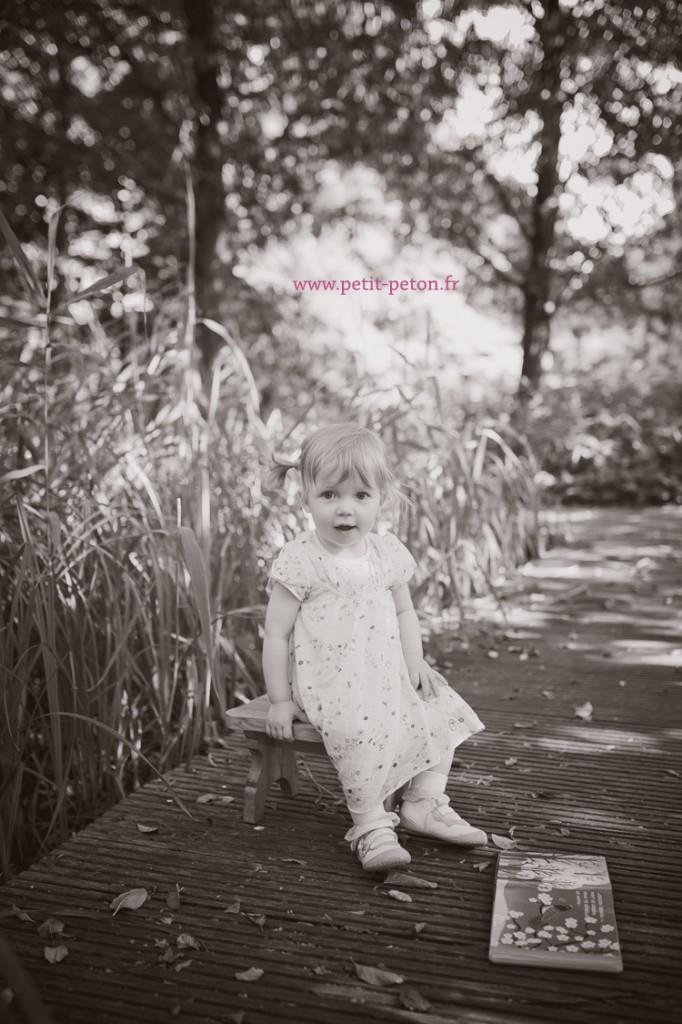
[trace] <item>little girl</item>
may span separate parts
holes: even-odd
[[[345,836],[366,871],[384,871],[410,863],[410,855],[399,843],[394,830],[398,823],[409,832],[468,847],[486,844],[486,833],[470,825],[450,808],[445,789],[455,747],[484,727],[474,712],[424,660],[419,623],[407,586],[417,563],[395,535],[374,533],[378,514],[401,494],[382,443],[371,430],[345,423],[320,429],[303,443],[299,464],[272,459],[271,484],[282,486],[288,469],[299,470],[305,506],[316,528],[285,544],[271,569],[263,651],[264,678],[271,703],[266,724],[268,736],[292,741],[292,720],[308,720],[321,733],[327,753],[335,766],[354,825]],[[398,815],[384,811],[384,800],[408,782]]]

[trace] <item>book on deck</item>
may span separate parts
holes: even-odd
[[[524,966],[541,966],[580,970],[620,972],[623,968],[614,910],[612,890],[605,857],[594,855],[501,851],[498,857],[489,956],[495,962]]]

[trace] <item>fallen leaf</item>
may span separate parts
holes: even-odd
[[[487,657],[492,659],[496,659],[499,658],[499,652],[495,650],[489,650],[487,653]]]
[[[387,970],[376,968],[366,965],[359,964],[353,961],[355,972],[360,979],[375,987],[381,987],[402,984],[405,980],[403,976]]]
[[[236,914],[240,913],[241,906],[239,901],[233,903],[229,906],[222,912]]]
[[[525,722],[514,722],[513,725],[515,728],[522,729],[528,729],[533,727],[538,724],[536,720],[532,720]]]
[[[64,928],[64,924],[56,918],[48,918],[37,929],[40,937],[44,938],[48,938],[63,932]]]
[[[283,858],[283,863],[293,863],[298,865],[302,867],[307,867],[307,861],[298,858],[290,857],[288,858]]]
[[[504,763],[506,767],[510,767],[512,766],[518,762],[518,758],[514,757],[510,757],[510,758],[505,759]]]
[[[569,836],[570,834],[570,830],[566,828],[563,827],[558,830],[558,834],[559,834],[563,836]]]
[[[508,837],[491,834],[491,838],[494,845],[498,848],[503,850],[510,849],[516,846],[516,841]]]
[[[192,948],[200,951],[202,947],[196,939],[190,933],[182,933],[177,936],[176,943],[178,949]]]
[[[44,947],[44,957],[48,962],[52,964],[60,962],[68,956],[68,948],[64,945],[53,947]]]
[[[164,952],[159,956],[158,961],[160,963],[173,963],[177,958],[177,953],[173,948],[169,947],[164,950]]]
[[[412,874],[396,870],[392,870],[381,885],[401,885],[405,887],[409,887],[423,889],[434,889],[438,887],[438,883],[428,880]]]
[[[477,862],[473,864],[473,867],[480,872],[485,871],[492,863],[492,859],[487,861]]]
[[[244,916],[259,928],[262,932],[267,919],[265,915],[251,914],[248,913]]]
[[[150,825],[139,822],[138,821],[137,826],[138,831],[142,833],[154,833],[159,831],[159,825]]]
[[[130,909],[135,910],[140,908],[146,901],[148,897],[148,891],[144,888],[135,888],[121,894],[114,898],[110,904],[110,908],[114,910],[114,916],[121,909]]]
[[[168,925],[172,924],[173,922],[173,917],[170,915],[162,915],[160,919],[161,923]]]
[[[179,972],[190,966],[194,961],[191,959],[187,959],[185,960],[177,961],[174,965],[174,971]]]
[[[262,969],[253,967],[243,972],[234,973],[235,978],[241,981],[250,982],[257,981],[263,976],[264,972]]]
[[[396,889],[391,889],[385,894],[389,897],[397,901],[405,903],[409,903],[413,902],[412,897],[408,894]]]
[[[220,805],[227,805],[234,802],[235,798],[231,796],[212,793],[206,793],[196,799],[196,803],[201,804],[205,804],[214,803]]]
[[[668,774],[675,777],[680,777],[678,772],[676,770],[667,768],[669,769],[664,770],[666,774]]]
[[[329,969],[323,966],[318,966],[313,969],[313,973],[318,976],[327,975],[331,973]]]
[[[17,917],[20,921],[25,922],[35,923],[28,913],[24,912],[15,905],[12,905],[9,911],[3,912],[0,917],[11,916]]]
[[[412,931],[414,935],[420,934],[426,927],[426,922],[417,922],[412,924]]]
[[[166,896],[166,904],[170,909],[175,910],[179,909],[181,905],[180,894],[182,890],[177,883],[175,889],[169,890]]]
[[[553,691],[551,690],[545,689],[541,691],[543,696],[547,699],[555,699],[555,695]]]
[[[574,707],[574,716],[586,721],[590,721],[594,709],[592,703],[588,701],[581,705]]]
[[[417,989],[412,986],[407,986],[400,991],[399,996],[400,1001],[403,1006],[410,1011],[427,1012],[431,1009],[431,1004]]]

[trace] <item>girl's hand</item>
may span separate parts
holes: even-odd
[[[271,704],[267,714],[265,731],[267,735],[274,739],[292,741],[294,737],[292,727],[293,720],[297,719],[303,722],[309,722],[307,715],[291,700]]]
[[[446,679],[423,659],[408,670],[411,683],[416,690],[420,690],[422,699],[427,700],[438,695],[439,688],[449,685]]]

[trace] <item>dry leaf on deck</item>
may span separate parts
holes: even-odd
[[[235,978],[241,981],[250,982],[257,981],[264,975],[264,970],[253,967],[243,972],[235,973]]]
[[[505,766],[510,767],[517,763],[518,763],[518,758],[514,757],[510,757],[504,760],[504,762]]]
[[[16,905],[12,905],[9,911],[4,912],[0,914],[0,918],[7,916],[16,916],[20,921],[25,922],[35,923],[28,913],[21,911]]]
[[[190,966],[193,962],[192,958],[187,960],[177,961],[174,965],[174,971],[179,972]]]
[[[496,847],[503,850],[510,849],[516,846],[516,841],[508,837],[491,834],[491,840]]]
[[[583,704],[574,708],[574,716],[586,721],[590,720],[594,709],[592,703],[588,701]]]
[[[68,949],[64,944],[56,947],[44,947],[44,958],[51,964],[60,962],[68,956]]]
[[[426,889],[434,889],[438,887],[437,883],[412,874],[395,870],[391,870],[382,885],[400,885],[407,887]]]
[[[166,896],[166,905],[173,910],[178,910],[181,905],[180,894],[182,890],[177,883],[175,889],[169,890]]]
[[[514,722],[513,726],[518,729],[528,729],[533,727],[538,724],[536,720],[532,720],[525,722]]]
[[[665,773],[672,776],[677,777],[679,778],[679,774],[676,770],[668,768],[664,769]]]
[[[487,653],[487,657],[492,659],[496,659],[499,658],[499,652],[495,650],[489,650]]]
[[[236,914],[240,913],[241,907],[240,902],[237,901],[231,904],[222,912],[227,913]]]
[[[252,914],[246,913],[245,915],[247,919],[260,928],[261,932],[262,932],[267,920],[265,915]]]
[[[121,909],[130,909],[135,910],[140,908],[146,901],[148,897],[148,891],[144,888],[136,888],[117,895],[110,904],[110,908],[114,910],[114,916]]]
[[[234,797],[227,795],[223,795],[212,793],[207,793],[200,796],[196,799],[196,804],[205,804],[214,803],[220,805],[227,805],[232,803],[235,799]]]
[[[412,924],[412,931],[414,935],[420,934],[426,927],[426,922],[417,922]]]
[[[142,833],[154,833],[158,831],[160,826],[159,825],[145,824],[138,821],[137,826],[138,831]]]
[[[199,951],[202,948],[198,941],[189,933],[181,933],[176,940],[176,944],[179,949],[193,948]]]
[[[292,863],[302,867],[307,867],[307,861],[297,858],[291,857],[287,857],[282,859],[283,863]]]
[[[389,897],[397,901],[405,903],[409,903],[413,902],[412,897],[408,894],[396,889],[391,889],[385,894]]]
[[[62,933],[64,929],[64,924],[56,918],[48,918],[37,928],[39,936],[45,938]]]
[[[425,1013],[430,1011],[431,1005],[426,998],[422,996],[420,992],[412,986],[408,986],[400,990],[399,997],[401,1003],[407,1010]]]
[[[405,979],[403,976],[387,970],[360,964],[353,962],[356,975],[362,980],[375,987],[381,987],[402,984]]]
[[[492,863],[491,859],[487,861],[483,861],[474,863],[473,866],[475,869],[481,872],[487,869]]]

